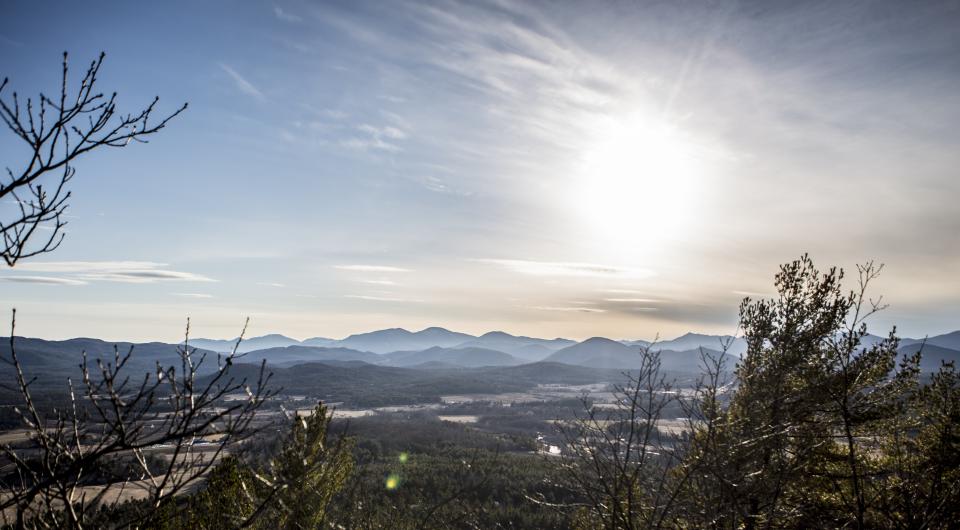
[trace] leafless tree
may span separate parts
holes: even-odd
[[[128,497],[141,499],[144,507],[131,514],[132,521],[117,521],[118,526],[148,519],[165,503],[197,483],[224,454],[245,441],[257,431],[252,424],[256,411],[275,393],[266,387],[270,377],[262,362],[256,381],[233,378],[231,371],[243,333],[230,354],[216,354],[216,366],[204,367],[212,355],[189,346],[189,320],[184,344],[177,346],[179,365],[163,366],[158,362],[153,373],[131,375],[128,363],[134,354],[133,348],[124,353],[115,348],[113,359],[90,359],[83,354],[78,385],[68,378],[69,398],[64,407],[46,411],[37,406],[32,386],[36,379],[27,377],[15,347],[15,310],[10,341],[10,357],[1,359],[15,371],[15,386],[23,401],[16,410],[28,434],[27,444],[0,444],[5,470],[0,499],[3,523],[21,528],[87,528],[99,509],[114,507]],[[120,469],[111,475],[107,470],[111,465]]]
[[[64,239],[65,213],[71,193],[67,187],[75,172],[73,164],[78,157],[99,147],[126,147],[131,141],[146,142],[145,137],[157,132],[188,107],[185,103],[172,113],[160,119],[153,119],[159,98],[155,97],[147,107],[137,112],[125,114],[119,112],[116,106],[117,93],[107,96],[97,91],[96,82],[105,56],[102,52],[90,65],[76,90],[68,88],[68,55],[63,53],[61,88],[58,95],[51,98],[41,92],[37,99],[29,98],[24,101],[15,91],[5,98],[3,92],[9,83],[6,77],[0,84],[0,117],[12,133],[26,144],[26,163],[15,169],[7,165],[4,179],[0,183],[0,233],[2,240],[0,255],[8,266],[14,266],[18,261],[56,249]]]
[[[726,417],[725,413],[731,395],[736,386],[736,381],[727,362],[727,355],[736,337],[736,333],[721,343],[720,355],[702,348],[700,352],[702,373],[689,396],[677,400],[686,419],[683,461],[672,477],[673,483],[669,491],[675,496],[674,518],[686,521],[691,528],[735,527],[735,523],[729,518],[727,510],[728,499],[723,496],[725,489],[718,491],[713,488],[718,477],[724,477],[727,453],[722,431]]]
[[[565,439],[565,447],[572,457],[561,464],[570,485],[587,503],[578,518],[586,525],[604,528],[627,528],[654,527],[650,518],[656,518],[661,510],[649,503],[648,491],[655,481],[661,481],[670,468],[666,463],[673,458],[658,424],[665,408],[676,400],[676,395],[660,371],[659,353],[644,347],[640,353],[640,368],[628,374],[628,383],[614,386],[614,402],[609,408],[593,406],[584,398],[584,414],[569,424],[560,422],[560,429]]]
[[[700,460],[691,450],[690,438],[696,432],[709,432],[718,415],[727,375],[724,358],[731,343],[723,344],[720,355],[701,348],[702,374],[692,386],[679,387],[667,380],[661,369],[660,353],[653,345],[640,349],[640,368],[627,373],[627,383],[614,385],[613,403],[600,407],[583,398],[584,413],[570,422],[558,422],[567,453],[559,462],[565,486],[583,500],[579,505],[553,507],[575,512],[577,527],[613,529],[649,529],[670,528],[689,506],[683,496],[689,481],[702,471]],[[684,415],[669,424],[665,421],[668,413]],[[544,499],[532,499],[542,504]]]

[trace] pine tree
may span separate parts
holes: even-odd
[[[268,487],[264,493],[266,506],[257,524],[262,528],[308,529],[317,528],[325,518],[330,501],[343,487],[351,475],[353,464],[350,441],[342,436],[331,442],[327,434],[332,417],[329,411],[321,402],[309,416],[294,418],[290,432],[280,452],[272,461],[270,467],[271,478],[267,479]]]

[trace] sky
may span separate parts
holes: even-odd
[[[347,1],[61,2],[0,0],[0,74],[22,95],[56,90],[62,51],[69,51],[73,79],[103,50],[107,55],[98,84],[132,113],[159,94],[161,112],[189,101],[189,109],[147,143],[92,153],[77,162],[66,239],[58,250],[0,271],[0,309],[17,308],[17,335],[51,338],[90,336],[113,340],[176,340],[190,316],[193,336],[235,337],[249,316],[251,335],[279,332],[297,338],[334,337],[383,328],[441,326],[473,334],[494,330],[543,337],[669,338],[686,332],[733,333],[741,298],[771,296],[777,267],[808,252],[819,266],[851,269],[870,259],[886,266],[870,292],[890,306],[871,321],[871,330],[882,335],[896,324],[902,336],[934,335],[960,328],[960,2],[671,2]],[[7,130],[0,131],[0,164],[15,170],[23,164],[22,148]]]

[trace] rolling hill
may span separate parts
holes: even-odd
[[[629,369],[639,367],[641,363],[640,346],[629,346],[620,342],[600,337],[595,337],[559,351],[547,358],[546,362],[556,362],[595,368],[610,369]],[[689,374],[701,372],[702,366],[701,352],[715,356],[721,355],[720,350],[703,347],[697,347],[680,351],[654,348],[660,355],[661,370]],[[728,354],[725,363],[726,369],[732,369],[740,358],[736,356]]]
[[[128,362],[129,369],[139,372],[152,372],[157,362],[168,365],[179,362],[178,345],[156,342],[145,343],[111,342],[90,338],[78,338],[59,341],[50,341],[41,339],[16,337],[14,343],[18,357],[25,369],[41,372],[32,375],[56,376],[77,375],[82,356],[86,352],[90,366],[95,366],[95,360],[99,359],[113,363],[117,351],[122,357],[132,349],[133,353]],[[10,338],[1,338],[0,343],[0,356],[9,360],[10,350]],[[216,360],[211,360],[200,368],[205,371],[215,369]],[[216,355],[208,350],[198,350],[198,354]],[[0,371],[9,365],[5,364],[0,365]]]
[[[948,333],[929,337],[925,339],[901,339],[901,345],[905,346],[909,345],[918,344],[925,342],[926,344],[954,350],[960,350],[960,330]]]
[[[932,344],[925,344],[917,342],[905,346],[901,346],[898,350],[902,357],[911,355],[922,347],[922,352],[920,366],[922,374],[929,374],[939,370],[942,362],[952,362],[960,369],[960,350],[951,349]]]
[[[470,347],[466,348],[449,348],[434,347],[419,351],[400,351],[382,355],[377,364],[388,366],[415,366],[427,363],[441,363],[448,366],[471,367],[498,366],[509,366],[521,364],[523,361],[509,354],[499,351],[481,348]]]
[[[243,340],[237,349],[238,353],[248,352],[262,349],[300,345],[300,341],[278,334],[271,334],[262,336],[249,338]],[[224,353],[231,352],[237,343],[237,338],[227,340],[209,339],[199,338],[195,339],[191,338],[189,342],[190,346],[201,349]]]
[[[401,328],[395,328],[359,334],[352,335],[336,343],[337,346],[363,351],[378,353],[388,353],[398,351],[424,350],[433,347],[453,347],[475,338],[471,335],[451,331],[438,327],[431,327],[414,333]]]
[[[594,337],[562,349],[547,357],[544,361],[600,368],[622,368],[631,367],[637,364],[640,348],[625,345],[617,341],[601,337]]]
[[[289,365],[306,362],[343,361],[360,361],[370,364],[379,364],[382,359],[380,355],[368,352],[362,352],[346,348],[334,347],[316,347],[296,345],[283,347],[269,348],[246,353],[239,361],[244,363],[259,362],[265,360],[271,365]]]
[[[726,353],[739,356],[746,352],[746,341],[741,338],[734,338],[728,335],[723,336],[692,333],[688,333],[674,339],[657,342],[652,347],[659,350],[686,351],[704,348],[715,351],[721,351],[725,343],[730,342],[730,346]]]
[[[516,336],[500,331],[493,331],[459,344],[456,348],[482,348],[501,351],[522,359],[530,361],[538,361],[544,359],[552,353],[568,346],[575,344],[575,341],[560,338],[552,339],[543,339],[521,336]]]

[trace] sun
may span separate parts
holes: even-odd
[[[691,223],[696,218],[700,185],[704,174],[704,169],[691,138],[676,126],[650,113],[635,112],[624,116],[603,118],[594,128],[580,158],[573,198],[580,213],[580,222],[585,223],[589,233],[608,244],[644,246],[649,251],[666,241],[684,238]]]

